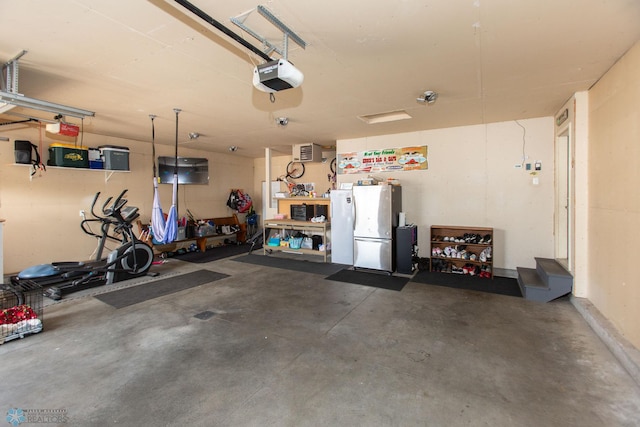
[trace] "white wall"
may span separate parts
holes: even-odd
[[[494,268],[513,270],[517,267],[535,267],[534,257],[553,257],[554,141],[553,117],[545,117],[525,120],[487,124],[337,141],[337,153],[376,149],[426,145],[428,149],[428,169],[424,171],[405,171],[383,175],[399,179],[403,188],[403,209],[406,213],[408,222],[418,225],[420,256],[429,257],[429,238],[431,225],[481,226],[494,228]],[[533,185],[533,176],[523,168],[513,167],[522,163],[523,147],[528,162],[542,161],[542,169],[538,175],[539,184]],[[338,175],[338,182],[355,182],[364,175]]]

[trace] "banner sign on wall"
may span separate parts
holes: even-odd
[[[418,170],[424,170],[428,169],[427,153],[427,146],[421,146],[417,147],[413,147],[393,148],[338,154],[337,159],[338,166],[337,171],[338,174],[347,174],[370,173],[403,171]]]

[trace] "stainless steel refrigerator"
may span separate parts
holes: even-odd
[[[330,215],[331,221],[331,259],[332,263],[344,264],[349,266],[353,265],[354,219],[354,210],[353,195],[351,190],[339,189],[341,190],[331,190],[330,195],[331,205],[331,211]]]
[[[355,208],[354,243],[354,267],[381,270],[391,273],[395,271],[395,247],[394,240],[399,214],[402,209],[402,192],[400,186],[384,185],[373,185],[369,186],[353,186],[353,193]]]

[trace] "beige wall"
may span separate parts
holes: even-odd
[[[640,192],[638,188],[640,182],[640,41],[589,91],[589,201],[588,205],[589,237],[588,286],[587,297],[636,347],[640,349],[640,282],[636,263],[640,258],[640,227]]]
[[[553,199],[554,195],[553,152],[553,118],[541,118],[507,122],[433,130],[375,137],[337,141],[337,153],[378,148],[388,148],[427,145],[429,170],[386,173],[382,176],[398,178],[403,188],[403,206],[408,222],[418,225],[419,256],[428,257],[430,226],[436,225],[485,226],[494,228],[494,268],[508,270],[506,274],[513,274],[516,267],[535,267],[534,257],[553,257]],[[534,185],[532,175],[524,169],[515,168],[516,164],[522,164],[523,143],[528,162],[542,161],[542,171],[537,175],[540,184]],[[356,182],[360,175],[339,175],[338,182]]]
[[[141,142],[88,134],[84,136],[84,146],[113,145],[130,147],[130,172],[110,175],[102,171],[78,170],[71,168],[47,168],[47,172],[30,179],[28,166],[14,165],[13,140],[24,139],[39,144],[39,133],[37,128],[14,125],[2,130],[2,136],[9,137],[9,142],[0,141],[0,218],[6,219],[4,226],[4,274],[14,273],[31,265],[56,261],[86,260],[90,258],[96,246],[96,241],[83,233],[79,227],[80,221],[79,210],[88,210],[94,194],[99,191],[106,195],[115,195],[127,188],[129,204],[140,208],[141,218],[144,222],[149,222],[153,198],[153,176],[151,156],[151,145],[147,142]],[[187,207],[196,217],[229,216],[234,212],[225,205],[231,188],[251,189],[253,184],[253,161],[231,154],[214,154],[180,146],[178,155],[209,158],[209,185],[183,185],[179,187],[178,203],[180,215],[185,215]],[[168,212],[171,205],[171,185],[159,185],[162,208]],[[157,145],[155,154],[172,156],[174,151],[173,145]],[[48,159],[47,148],[50,143],[56,141],[43,132],[44,160]]]

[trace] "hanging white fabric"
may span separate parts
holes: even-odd
[[[159,199],[158,188],[158,180],[155,159],[155,132],[154,121],[155,115],[150,115],[152,123],[152,149],[153,171],[154,175],[153,179],[154,193],[151,221],[153,240],[158,243],[170,243],[176,240],[177,236],[177,213],[175,208],[177,197],[177,185],[178,187],[177,176],[174,174],[172,206],[166,221],[162,209]]]
[[[178,177],[178,116],[181,110],[176,108],[174,108],[176,119],[175,151],[173,183],[172,205],[167,218],[163,243],[170,243],[177,239],[178,224],[177,201]]]

